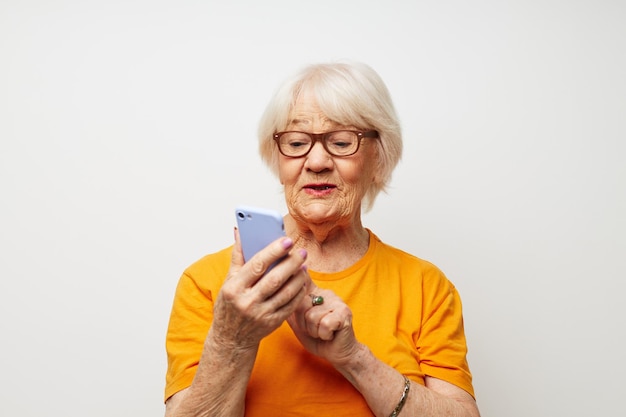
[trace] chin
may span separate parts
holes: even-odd
[[[345,217],[345,213],[335,205],[331,205],[323,202],[314,202],[302,207],[298,207],[295,211],[300,219],[308,223],[315,224],[320,224],[330,222],[336,222]]]

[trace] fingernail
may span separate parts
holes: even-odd
[[[293,244],[293,242],[291,238],[285,238],[282,242],[283,247],[286,249],[290,248]]]
[[[303,272],[307,272],[308,270],[308,268],[306,264],[302,264],[304,265],[301,265],[301,269]]]
[[[306,259],[307,255],[307,251],[304,249],[299,249],[299,253],[303,259]]]

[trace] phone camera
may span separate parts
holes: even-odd
[[[244,213],[240,211],[240,212],[237,213],[237,216],[242,220],[246,219],[245,218],[245,214]]]

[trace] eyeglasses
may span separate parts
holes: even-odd
[[[296,158],[305,156],[309,153],[317,141],[321,141],[324,148],[327,152],[333,156],[342,157],[353,155],[358,151],[362,138],[379,138],[378,132],[374,130],[367,131],[345,130],[339,130],[323,133],[311,133],[296,131],[289,131],[274,133],[273,138],[277,144],[281,154],[288,157]]]

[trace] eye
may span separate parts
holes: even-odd
[[[311,141],[301,140],[292,140],[286,143],[289,147],[296,148],[307,146],[310,142]]]
[[[338,148],[343,148],[351,146],[351,144],[350,142],[338,141],[333,141],[329,144],[332,146]]]
[[[291,147],[296,148],[300,147],[308,145],[307,144],[307,143],[300,141],[290,141],[287,145]]]
[[[352,147],[357,140],[357,136],[353,132],[345,131],[337,131],[330,134],[327,140],[327,145],[333,148],[338,149],[343,149]]]
[[[307,135],[302,133],[296,132],[289,132],[284,134],[281,138],[281,143],[285,146],[287,146],[293,149],[296,149],[309,146],[311,142],[311,138]]]

